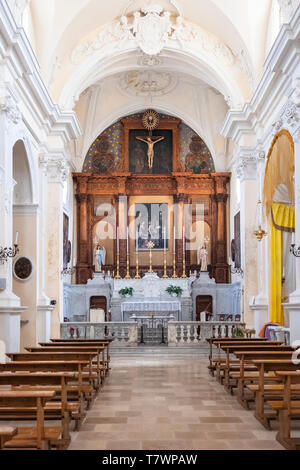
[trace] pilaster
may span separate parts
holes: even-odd
[[[237,176],[240,180],[241,186],[241,199],[240,203],[241,215],[241,252],[242,268],[244,272],[244,304],[243,308],[244,314],[244,320],[248,326],[254,325],[254,321],[253,314],[250,307],[250,299],[258,292],[258,259],[257,261],[258,252],[257,241],[254,235],[257,226],[257,204],[259,196],[258,171],[258,166],[259,154],[255,149],[245,147],[240,149],[237,155],[235,169]]]

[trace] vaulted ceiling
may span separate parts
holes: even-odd
[[[150,0],[62,0],[24,0],[28,5],[25,28],[30,38],[40,64],[42,75],[54,100],[66,109],[74,109],[77,113],[83,129],[83,137],[77,143],[78,168],[82,165],[85,151],[96,136],[109,125],[123,115],[138,112],[150,106],[162,112],[173,114],[181,118],[206,140],[215,158],[219,158],[219,169],[225,169],[228,144],[218,133],[229,107],[238,108],[250,99],[263,71],[264,61],[269,48],[278,32],[280,24],[278,0]],[[173,24],[180,15],[186,27],[194,31],[195,41],[176,41],[164,48],[151,65],[136,45],[129,45],[123,37],[115,38],[115,30],[122,16],[126,16],[131,22],[133,13],[150,3],[158,4],[170,13]]]

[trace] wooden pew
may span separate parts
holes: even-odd
[[[83,340],[79,341],[71,340],[73,341],[68,340],[70,341],[61,341],[46,343],[38,343],[43,347],[59,347],[64,346],[68,347],[75,346],[81,347],[88,346],[104,346],[105,348],[105,356],[106,354],[105,360],[108,373],[110,369],[110,347],[111,341],[105,340],[101,340],[85,341]]]
[[[215,365],[213,365],[213,345],[217,346],[220,342],[227,343],[240,343],[242,344],[246,342],[255,344],[258,343],[264,342],[268,341],[264,338],[255,338],[251,339],[247,338],[231,338],[227,337],[229,338],[206,338],[206,340],[209,344],[209,364],[208,368],[210,372],[211,375],[214,376],[215,369]]]
[[[76,420],[76,426],[79,427],[81,421],[85,418],[86,414],[84,408],[83,393],[88,394],[91,387],[91,384],[86,385],[83,380],[83,369],[88,365],[88,359],[83,361],[23,361],[9,362],[5,364],[0,364],[0,372],[22,372],[26,371],[31,373],[44,372],[48,373],[51,372],[55,373],[60,372],[71,372],[76,373],[79,388],[78,391],[78,399],[80,403],[80,413]]]
[[[265,410],[265,402],[273,398],[270,397],[276,397],[277,400],[283,397],[284,386],[280,383],[269,384],[271,383],[265,383],[265,374],[271,372],[297,370],[300,366],[295,365],[293,361],[288,359],[255,359],[251,362],[258,368],[259,374],[259,379],[257,384],[247,384],[246,386],[251,392],[255,394],[255,416],[261,424],[268,429],[270,429],[270,421],[277,418],[277,414]]]
[[[235,352],[240,352],[266,351],[290,351],[293,349],[289,346],[275,345],[268,343],[269,344],[263,343],[254,345],[252,344],[248,345],[222,344],[221,343],[220,347],[226,354],[226,360],[224,364],[217,366],[217,375],[220,376],[220,371],[222,370],[224,374],[224,384],[227,390],[232,394],[232,387],[230,387],[229,375],[230,371],[235,371],[240,369],[240,365],[235,363],[231,364],[230,357],[231,354],[235,354]],[[250,366],[250,371],[252,367],[254,366]]]
[[[97,344],[103,342],[107,343],[108,359],[109,361],[110,359],[109,350],[111,342],[115,341],[115,338],[109,337],[103,337],[105,338],[91,339],[83,339],[79,338],[75,339],[51,339],[50,341],[53,343],[72,343],[70,344],[78,343],[83,344],[81,343],[92,344],[92,343]]]
[[[105,375],[107,375],[109,371],[109,362],[110,364],[109,356],[108,343],[101,342],[93,344],[93,343],[89,344],[83,343],[80,344],[76,343],[72,344],[68,343],[42,343],[40,348],[35,347],[25,348],[28,352],[38,352],[43,351],[52,352],[50,351],[59,352],[70,352],[74,351],[79,352],[83,351],[90,352],[96,351],[96,353],[99,357],[99,366],[102,365]]]
[[[243,407],[248,408],[249,401],[254,401],[253,397],[248,398],[245,394],[245,391],[247,383],[259,382],[260,372],[252,361],[257,360],[273,359],[286,360],[290,360],[293,354],[294,350],[285,346],[270,350],[244,351],[233,351],[233,353],[240,361],[240,368],[238,372],[229,372],[229,379],[233,380],[233,383],[237,383],[237,398],[239,402]],[[276,380],[274,373],[269,371],[264,374],[264,381],[268,382]],[[256,370],[249,372],[246,371],[246,364],[251,362]],[[235,386],[234,384],[228,385],[231,389]]]
[[[108,364],[104,357],[105,351],[105,347],[101,345],[85,346],[86,345],[78,346],[73,346],[69,345],[67,346],[63,346],[47,347],[49,346],[41,347],[28,347],[24,348],[29,352],[36,353],[42,353],[47,352],[45,353],[68,352],[80,352],[78,353],[84,352],[95,353],[96,360],[95,367],[92,367],[92,370],[96,371],[98,378],[98,383],[101,384],[108,372]]]
[[[221,354],[222,345],[233,345],[240,346],[257,345],[264,344],[278,346],[282,344],[280,341],[267,341],[269,340],[258,341],[251,339],[246,338],[241,341],[235,340],[237,341],[223,341],[222,339],[218,339],[211,343],[211,347],[214,346],[217,348],[218,353],[216,358],[211,357],[211,359],[208,367],[211,368],[212,374],[213,376],[215,371],[217,372],[217,380],[221,381],[220,373],[220,369],[217,369],[218,364],[226,363],[227,357],[222,357]],[[238,363],[238,361],[235,362]]]
[[[61,427],[45,427],[44,418],[44,411],[46,403],[54,398],[56,392],[38,390],[34,391],[0,391],[0,416],[2,411],[15,410],[21,411],[31,409],[36,411],[36,426],[28,427],[19,427],[18,432],[11,440],[5,443],[4,448],[36,448],[40,450],[48,450],[51,446],[51,442],[59,441],[61,434]]]
[[[6,427],[8,426],[2,427],[0,425],[0,450],[2,450],[3,449],[6,442],[10,441],[13,437],[17,435],[18,431],[19,430],[15,427]]]
[[[296,450],[300,448],[300,438],[291,438],[291,419],[300,419],[300,400],[293,400],[293,396],[294,392],[291,386],[296,385],[299,390],[300,388],[300,371],[279,371],[275,373],[283,383],[284,387],[283,400],[277,401],[267,401],[268,405],[278,412],[279,416],[279,431],[276,437],[277,441],[287,449],[290,450]]]
[[[252,347],[255,346],[255,350],[262,345],[271,346],[275,346],[277,347],[282,345],[282,343],[277,341],[271,342],[267,341],[259,342],[246,341],[240,342],[237,341],[233,342],[228,341],[223,343],[220,339],[215,345],[218,350],[218,357],[213,359],[213,365],[216,370],[216,379],[222,384],[225,377],[225,370],[230,364],[231,368],[239,367],[239,360],[230,359],[230,355],[233,353],[234,347],[238,348],[241,347],[248,350],[248,349],[252,350]],[[220,353],[225,352],[225,357]],[[233,349],[228,349],[231,345]]]
[[[95,389],[99,389],[101,384],[101,380],[99,383],[99,378],[98,374],[93,373],[92,368],[92,362],[93,358],[97,356],[97,352],[39,352],[37,353],[6,353],[7,357],[8,357],[13,361],[50,361],[48,362],[57,361],[82,361],[86,360],[88,362],[88,366],[86,366],[87,371],[81,371],[81,382],[84,376],[86,377],[91,385],[95,385]],[[96,384],[94,384],[94,380],[96,380]]]
[[[19,373],[6,373],[0,372],[0,386],[7,385],[11,386],[13,390],[19,391],[30,390],[50,390],[60,394],[60,401],[56,402],[52,401],[47,403],[45,409],[45,419],[62,420],[62,443],[65,448],[70,442],[69,422],[71,417],[77,418],[80,413],[80,401],[74,402],[68,401],[68,383],[77,377],[77,373],[63,372],[33,373],[27,372]],[[33,411],[29,410],[16,413],[8,410],[6,414],[3,410],[0,418],[8,421],[18,419],[22,420],[29,419],[34,419]]]

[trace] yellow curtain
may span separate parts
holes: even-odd
[[[288,131],[282,130],[276,135],[274,139],[268,155],[265,175],[263,197],[263,204],[265,217],[270,214],[274,197],[274,193],[276,189],[280,184],[284,184],[288,191],[291,203],[293,203],[295,199],[293,178],[294,174],[294,143],[292,138]]]
[[[271,266],[270,295],[271,321],[275,323],[284,324],[284,313],[282,305],[282,263],[283,241],[282,231],[294,231],[295,227],[295,207],[279,203],[272,203],[271,236]]]

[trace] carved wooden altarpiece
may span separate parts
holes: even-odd
[[[192,204],[196,201],[205,203],[204,221],[208,223],[211,230],[211,262],[210,271],[217,283],[228,283],[230,279],[229,268],[227,261],[227,216],[228,184],[230,180],[230,173],[213,173],[195,174],[190,170],[186,171],[185,165],[180,159],[180,135],[179,130],[180,120],[161,120],[158,130],[171,130],[173,138],[173,171],[169,174],[133,174],[129,172],[129,132],[133,129],[144,129],[142,120],[128,119],[123,119],[122,157],[114,171],[109,171],[105,174],[93,173],[73,173],[73,179],[76,184],[78,251],[76,271],[76,282],[83,285],[92,278],[94,266],[93,251],[93,228],[101,219],[95,212],[95,200],[101,200],[110,201],[115,210],[116,220],[119,221],[120,205],[127,198],[134,196],[172,196],[174,202],[183,208],[185,204]],[[120,272],[123,278],[126,273],[126,266],[127,254],[126,237],[120,239]],[[183,269],[183,252],[182,239],[176,241],[176,256],[177,274],[181,276]],[[113,273],[117,271],[117,243],[116,238],[113,243],[113,263],[104,266]],[[187,272],[199,269],[199,266],[192,265],[190,253],[186,252],[186,266]],[[163,265],[153,267],[160,275],[163,270]],[[140,272],[147,272],[150,266],[140,266]],[[130,271],[133,278],[135,274],[135,266],[131,265]],[[120,227],[120,222],[118,222],[120,231],[126,234],[126,227]],[[178,233],[182,233],[182,227],[178,227]],[[168,266],[168,271],[172,272],[172,266]],[[128,220],[123,223],[128,225]]]

